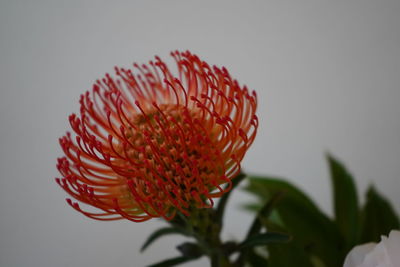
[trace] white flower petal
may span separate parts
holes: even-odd
[[[387,238],[383,235],[382,238],[381,242],[377,245],[375,247],[371,252],[366,255],[364,260],[361,266],[359,267],[376,267],[380,266],[391,267],[395,267],[391,262],[388,253],[386,245]]]
[[[390,233],[388,238],[385,243],[386,249],[389,256],[391,263],[392,261],[393,266],[400,266],[400,231],[396,230],[392,230]]]
[[[380,244],[370,243],[354,247],[347,256],[345,260],[344,267],[400,267],[400,231],[394,230],[390,232],[389,237],[384,236],[383,235]]]
[[[350,251],[345,260],[344,265],[343,267],[357,267],[363,264],[366,255],[372,251],[375,247],[377,243],[368,243],[366,244],[360,245],[355,247]]]

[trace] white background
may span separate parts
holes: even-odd
[[[69,128],[67,117],[71,112],[77,112],[79,95],[90,88],[94,80],[113,70],[114,65],[129,67],[133,61],[144,63],[156,54],[168,59],[169,51],[190,49],[211,64],[226,66],[234,77],[258,92],[260,125],[258,136],[242,165],[248,173],[277,175],[287,177],[313,197],[327,213],[332,214],[330,184],[324,155],[328,150],[345,162],[357,179],[357,183],[362,193],[371,182],[394,203],[396,210],[400,211],[400,7],[400,1],[168,1],[1,1],[0,5],[0,266],[10,267],[77,266],[98,266],[139,267],[176,254],[174,246],[180,238],[168,237],[151,247],[143,255],[137,251],[149,232],[164,224],[158,220],[142,223],[124,221],[100,222],[89,219],[71,209],[64,200],[67,195],[56,184],[53,178],[58,176],[55,166],[57,157],[62,155],[57,139]],[[238,210],[239,203],[250,199],[246,194],[235,191],[226,222],[225,238],[242,238],[251,218]],[[207,266],[206,258],[199,262],[188,266]]]

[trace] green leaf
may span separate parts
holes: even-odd
[[[255,212],[259,211],[261,209],[261,205],[258,203],[247,203],[242,205],[241,204],[241,208],[248,211]]]
[[[268,262],[268,267],[309,267],[313,266],[308,256],[304,251],[301,245],[297,243],[290,243],[288,244],[272,244],[268,246],[268,251],[269,255]]]
[[[396,229],[400,229],[399,219],[391,205],[386,199],[377,192],[372,185],[367,192],[367,200],[362,212],[362,238],[361,236],[362,243],[373,242],[379,242],[381,235],[388,235],[391,230]]]
[[[284,193],[278,192],[269,199],[266,202],[261,208],[258,212],[247,234],[246,239],[248,239],[252,236],[260,233],[262,227],[262,223],[263,221],[268,219],[273,210],[282,197]]]
[[[187,235],[186,231],[183,230],[183,229],[175,227],[164,227],[166,228],[161,228],[157,230],[151,234],[143,245],[140,250],[142,252],[151,244],[156,240],[161,237],[165,235],[174,234],[178,234]]]
[[[177,257],[165,260],[164,260],[161,262],[150,265],[147,267],[166,267],[175,266],[195,259],[197,258],[192,258],[183,256],[181,257]]]
[[[278,177],[254,176],[250,176],[249,179],[250,183],[245,189],[245,190],[254,194],[263,200],[270,198],[274,194],[278,192],[284,193],[294,199],[311,208],[312,209],[318,209],[308,196],[296,187],[290,183],[285,180],[284,178]]]
[[[249,257],[247,257],[247,260],[250,265],[250,266],[255,267],[267,267],[269,266],[268,261],[267,259],[261,256],[253,251],[252,250],[249,254]]]
[[[286,243],[290,241],[291,237],[285,234],[281,233],[272,232],[269,232],[260,234],[253,235],[251,236],[239,245],[239,250],[241,249],[258,246],[267,245],[273,243]]]
[[[341,234],[345,241],[345,248],[346,250],[350,249],[359,242],[360,225],[358,197],[354,181],[352,177],[343,165],[337,160],[329,155],[327,157],[329,165],[333,187],[334,205],[335,219]]]
[[[252,224],[249,229],[244,242],[245,243],[253,238],[256,238],[257,235],[259,235],[262,228],[262,224],[263,220],[267,219],[273,210],[273,209],[276,204],[280,199],[283,193],[279,192],[266,201],[264,205],[260,208]],[[252,251],[249,247],[250,246],[243,246],[243,242],[240,248],[240,246],[239,245],[240,253],[240,254],[236,261],[237,265],[242,265],[244,261],[245,261],[249,258]]]
[[[293,237],[293,241],[288,244],[282,245],[272,245],[268,246],[268,250],[276,265],[270,266],[279,266],[280,262],[284,266],[291,266],[292,259],[284,259],[280,260],[279,257],[293,253],[299,264],[294,266],[301,266],[300,262],[309,267],[311,255],[317,255],[328,267],[335,267],[340,265],[345,254],[339,249],[340,239],[336,225],[324,214],[318,208],[307,195],[290,183],[279,178],[259,177],[249,177],[250,183],[246,190],[256,194],[263,202],[269,199],[275,194],[284,192],[283,196],[276,205],[274,210],[269,218],[261,218],[265,227],[271,231],[285,232]]]
[[[182,229],[186,227],[187,221],[186,217],[179,211],[177,211],[176,215],[173,219],[168,222],[170,224],[174,227],[178,228],[182,228]]]
[[[339,248],[340,240],[338,237],[338,231],[334,223],[321,213],[316,211],[289,197],[282,200],[278,205],[278,212],[284,226],[283,230],[293,236],[293,238],[297,245],[303,247],[303,253],[311,255],[315,254],[325,262],[327,266],[338,266],[342,263],[341,260],[344,256]],[[267,224],[266,227],[273,231],[278,230]]]
[[[204,254],[200,246],[194,243],[188,242],[186,242],[176,247],[181,252],[183,256],[193,258],[197,258],[203,255]]]
[[[224,215],[225,207],[229,198],[230,195],[233,190],[230,190],[221,197],[217,207],[216,210],[216,223],[222,227],[223,215]],[[236,187],[246,176],[245,174],[241,173],[235,177],[232,181],[232,189]]]
[[[293,239],[292,241],[286,244],[270,244],[267,248],[269,257],[268,258],[269,267],[294,267],[292,266],[301,267],[311,267],[312,263],[308,254],[304,250],[303,244],[302,244],[301,240],[297,239]],[[279,230],[284,230],[280,227],[272,224],[268,224],[268,228],[273,228]]]

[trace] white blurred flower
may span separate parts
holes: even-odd
[[[381,242],[377,244],[375,243],[370,243],[354,247],[349,253],[346,258],[343,267],[400,267],[400,231],[392,230],[389,235],[389,237],[383,236],[381,238]]]

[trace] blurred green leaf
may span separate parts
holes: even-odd
[[[284,244],[282,245],[270,245],[268,248],[269,255],[270,255],[268,259],[269,267],[294,267],[292,266],[301,267],[309,267],[313,266],[307,254],[306,255],[300,246],[296,246],[292,244]]]
[[[269,256],[268,259],[268,267],[292,267],[294,266],[299,267],[309,267],[313,266],[309,256],[304,250],[302,243],[298,240],[293,239],[290,243],[284,244],[270,244],[267,248]]]
[[[268,219],[273,211],[273,210],[279,201],[280,201],[284,194],[283,192],[276,192],[272,197],[267,200],[265,204],[261,207],[256,216],[251,226],[250,227],[246,237],[246,239],[248,239],[252,236],[260,233],[260,231],[262,228],[262,223],[263,221]]]
[[[249,176],[249,183],[245,190],[250,192],[254,194],[264,200],[271,196],[277,192],[283,192],[298,200],[302,202],[306,205],[311,207],[315,207],[314,203],[307,197],[307,195],[302,192],[297,188],[288,182],[283,178],[279,177],[259,176]]]
[[[150,265],[147,267],[169,267],[174,266],[190,261],[194,260],[197,258],[193,258],[182,256],[181,257],[177,257],[165,260],[164,260],[161,262]]]
[[[269,199],[265,200],[265,204],[258,210],[257,214],[254,219],[252,224],[249,229],[244,242],[239,246],[240,254],[236,262],[239,267],[245,261],[249,258],[249,256],[252,252],[249,246],[243,246],[243,244],[259,235],[262,228],[262,224],[263,220],[267,219],[273,210],[275,206],[279,201],[283,194],[284,193],[278,192]]]
[[[282,200],[278,205],[278,209],[280,217],[284,224],[284,231],[292,235],[294,240],[297,245],[295,247],[302,246],[304,254],[314,254],[321,258],[327,265],[333,267],[338,266],[342,263],[341,260],[343,256],[339,248],[340,241],[337,229],[334,223],[331,221],[324,215],[318,211],[314,210],[291,198],[287,197]],[[271,224],[268,228],[274,231],[276,230],[271,228]]]
[[[260,203],[247,203],[242,205],[241,204],[241,208],[245,210],[251,211],[252,212],[256,212],[260,210],[261,208],[261,207]]]
[[[381,238],[381,235],[388,235],[391,230],[396,229],[400,229],[399,219],[391,205],[386,199],[377,192],[372,185],[367,192],[367,200],[362,212],[362,232],[361,241],[362,243],[371,242],[379,242]]]
[[[180,228],[174,227],[164,227],[166,228],[161,228],[157,230],[151,234],[143,245],[140,250],[142,252],[151,244],[156,240],[161,237],[166,235],[173,234],[177,234],[188,235],[187,232]]]
[[[326,266],[323,261],[320,261],[322,260],[318,257],[314,255],[313,254],[310,258],[311,264],[312,262],[313,267],[326,267]]]
[[[344,256],[339,247],[340,239],[336,225],[325,215],[318,208],[303,192],[288,182],[280,178],[258,177],[249,177],[250,183],[246,190],[256,194],[263,201],[267,200],[275,194],[284,192],[284,196],[277,204],[275,208],[277,215],[262,220],[267,229],[271,231],[287,232],[293,237],[293,241],[288,244],[282,245],[269,245],[268,248],[272,261],[271,266],[297,266],[310,266],[309,255],[315,255],[322,259],[327,266],[332,267],[339,266]],[[291,255],[292,252],[299,263],[305,265],[290,265],[293,259],[278,259],[286,255]],[[276,265],[272,265],[275,261]]]
[[[249,255],[247,258],[248,263],[253,267],[267,267],[269,266],[268,261],[267,259],[261,256],[253,251],[252,250],[249,254]]]
[[[230,195],[233,190],[230,190],[221,197],[217,207],[216,210],[216,223],[222,226],[224,211],[225,211],[225,207],[229,198]],[[246,176],[245,174],[241,173],[240,173],[233,179],[232,180],[232,189],[236,187]]]
[[[183,256],[193,258],[197,258],[203,255],[204,254],[200,246],[194,243],[188,242],[186,242],[182,244],[177,246],[177,249],[181,252]]]
[[[258,234],[250,236],[249,238],[242,242],[239,246],[239,250],[241,249],[258,246],[271,244],[272,243],[286,243],[290,241],[291,237],[287,235],[282,233],[272,232],[268,232],[266,233]]]
[[[346,169],[344,165],[330,155],[327,155],[328,162],[329,164],[333,189],[334,205],[335,219],[341,234],[345,241],[345,251],[351,248],[359,242],[360,224],[359,206],[357,192],[353,178]]]
[[[178,228],[182,228],[182,229],[186,227],[187,223],[187,219],[186,219],[185,215],[184,215],[179,211],[177,211],[176,214],[176,216],[171,220],[169,222],[172,226]]]

